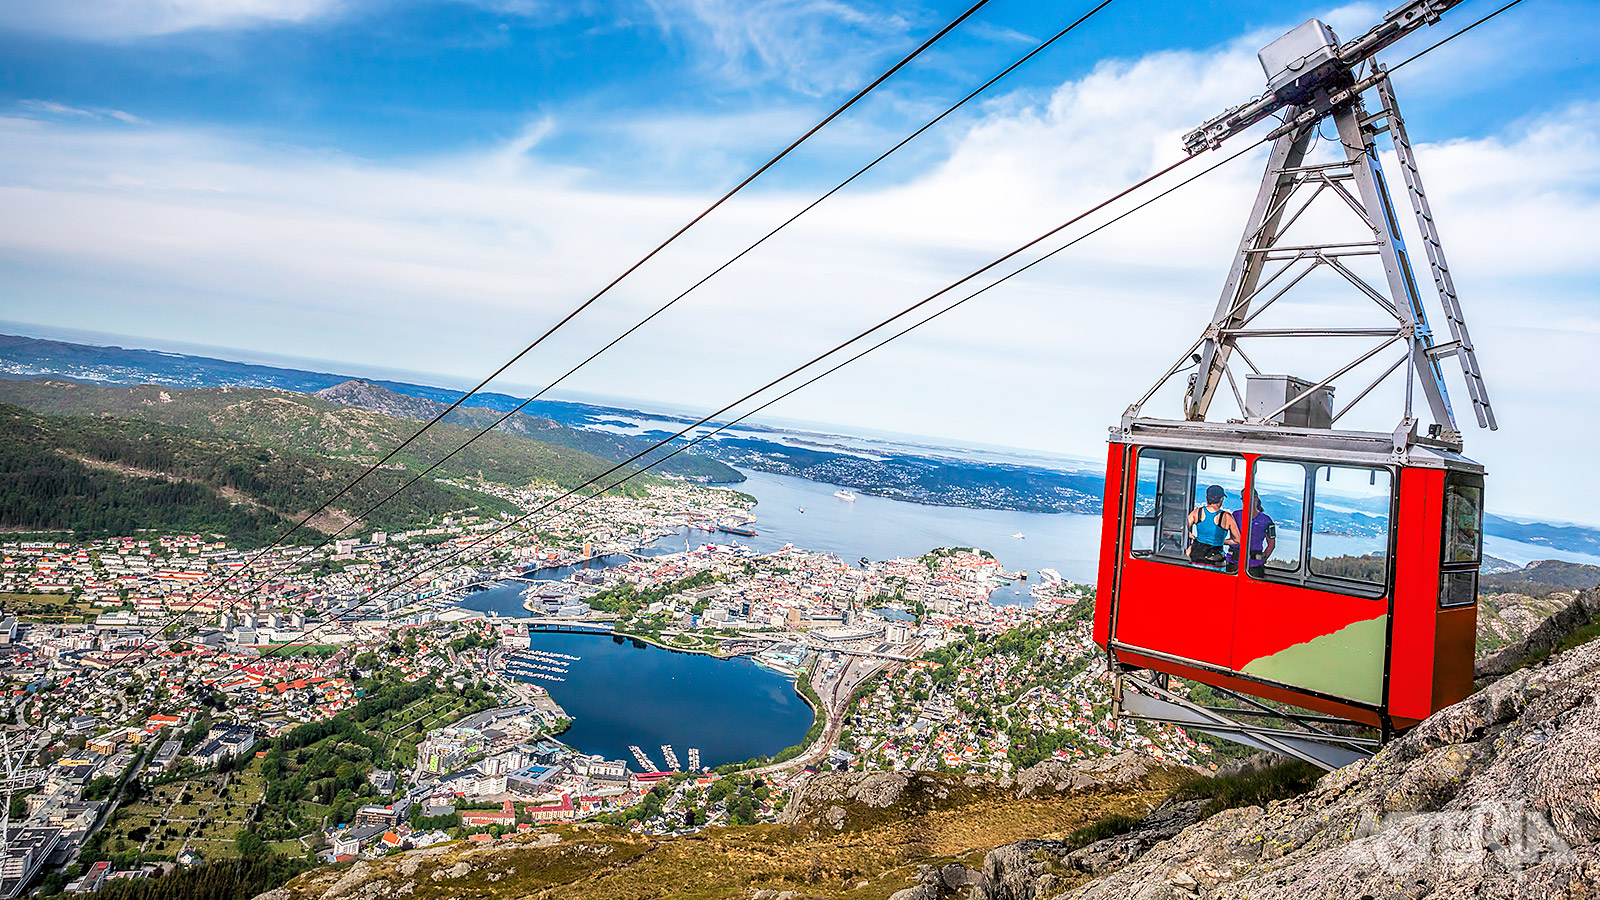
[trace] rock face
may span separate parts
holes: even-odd
[[[843,831],[876,823],[895,809],[946,806],[959,801],[964,793],[1003,791],[1019,799],[1100,788],[1122,788],[1144,783],[1154,775],[1175,771],[1170,767],[1137,753],[1125,753],[1110,757],[1070,762],[1047,760],[1009,777],[967,776],[943,776],[926,772],[824,773],[811,778],[778,819],[779,824]]]
[[[1587,624],[1600,614],[1600,590],[1592,589],[1583,592],[1574,599],[1559,608],[1528,631],[1525,637],[1478,660],[1475,669],[1475,676],[1480,679],[1504,676],[1523,665],[1530,659],[1547,654],[1574,630]]]
[[[1533,668],[1517,671],[1416,727],[1374,757],[1324,776],[1309,793],[1270,805],[1229,810],[1183,829],[1119,870],[1085,884],[1072,881],[1047,842],[1024,842],[992,851],[984,863],[984,877],[971,894],[973,900],[1153,900],[1157,898],[1251,898],[1255,900],[1302,900],[1306,898],[1595,898],[1600,892],[1600,641],[1593,641]]]

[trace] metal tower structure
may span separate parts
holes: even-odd
[[[1101,588],[1112,596],[1096,613],[1097,638],[1108,648],[1114,673],[1113,711],[1118,718],[1181,725],[1333,769],[1370,754],[1392,733],[1389,679],[1397,596],[1388,580],[1378,587],[1388,604],[1381,647],[1382,693],[1369,705],[1381,737],[1359,737],[1349,717],[1294,713],[1283,706],[1311,696],[1313,710],[1356,710],[1334,693],[1251,677],[1246,665],[1198,640],[1187,642],[1162,630],[1173,610],[1161,605],[1170,593],[1214,591],[1221,599],[1217,609],[1232,615],[1236,596],[1323,588],[1336,598],[1350,589],[1308,576],[1291,589],[1267,572],[1230,580],[1181,559],[1152,562],[1158,551],[1133,545],[1140,526],[1156,530],[1162,512],[1127,503],[1121,467],[1160,466],[1151,489],[1166,498],[1167,465],[1207,452],[1295,457],[1365,466],[1375,482],[1379,469],[1426,465],[1460,468],[1481,499],[1481,466],[1459,457],[1463,442],[1445,382],[1445,359],[1456,358],[1479,426],[1495,430],[1496,421],[1388,71],[1375,54],[1455,7],[1461,0],[1409,0],[1364,35],[1343,44],[1325,23],[1309,19],[1259,52],[1268,91],[1208,121],[1183,138],[1190,155],[1206,151],[1268,118],[1276,118],[1268,163],[1211,320],[1201,335],[1113,427],[1104,548],[1115,561],[1102,569]],[[1388,134],[1449,334],[1443,341],[1434,334],[1400,226],[1401,216],[1380,161],[1379,136]],[[1399,371],[1404,373],[1404,407],[1392,431],[1332,431],[1339,420]],[[1167,672],[1175,669],[1235,701],[1232,707],[1203,706],[1169,689]],[[1181,418],[1143,417],[1143,406],[1186,371]],[[1477,561],[1430,560],[1433,575],[1445,587],[1468,576],[1475,601]],[[1334,361],[1328,372],[1306,377],[1262,371],[1252,354],[1275,365]],[[1240,417],[1207,421],[1222,390],[1236,402]],[[1173,495],[1182,515],[1195,507],[1195,490],[1180,479]],[[1118,448],[1157,447],[1154,464],[1117,456]],[[1333,383],[1348,377],[1362,385],[1336,409]],[[1272,649],[1271,654],[1299,652],[1325,630]],[[1441,587],[1438,615],[1448,616],[1454,596]],[[1276,703],[1270,707],[1248,695],[1262,686]],[[1382,557],[1388,572],[1397,549],[1393,536]],[[1307,283],[1318,272],[1337,294]],[[1310,323],[1308,309],[1334,321]],[[1324,139],[1335,152],[1312,153]],[[1424,482],[1420,476],[1405,483],[1414,491]],[[1149,679],[1132,674],[1149,667]]]
[[[1417,436],[1419,420],[1413,405],[1416,387],[1429,414],[1428,439],[1459,450],[1461,437],[1445,383],[1443,361],[1452,356],[1459,362],[1478,425],[1494,430],[1496,422],[1428,200],[1386,69],[1374,54],[1454,7],[1460,0],[1414,0],[1393,11],[1366,35],[1342,44],[1327,25],[1311,19],[1262,49],[1259,56],[1270,86],[1266,93],[1209,121],[1183,138],[1191,155],[1209,149],[1271,116],[1282,120],[1268,135],[1274,141],[1267,168],[1211,321],[1200,338],[1124,416],[1124,429],[1171,378],[1193,366],[1182,403],[1185,421],[1204,422],[1224,382],[1241,410],[1240,423],[1330,428],[1396,371],[1406,369],[1405,407],[1395,432],[1396,455],[1401,457]],[[1369,301],[1374,322],[1357,326],[1260,326],[1256,321],[1319,270],[1331,271]],[[1364,349],[1316,380],[1264,375],[1244,349],[1268,341],[1290,341],[1308,338],[1365,339]],[[1392,142],[1450,336],[1441,342],[1432,331],[1379,154],[1378,136],[1387,132]],[[1287,232],[1318,203],[1342,208],[1348,235],[1299,241]],[[1332,409],[1332,383],[1392,348],[1400,348],[1399,357],[1337,410]],[[1308,153],[1330,120],[1344,158],[1322,163],[1308,161]],[[1381,263],[1382,279],[1361,276],[1353,264],[1363,256]],[[1242,392],[1234,362],[1244,363],[1246,388]],[[1364,95],[1376,92],[1378,108],[1368,112]]]

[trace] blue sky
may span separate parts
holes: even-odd
[[[26,0],[0,5],[0,319],[168,341],[439,374],[442,381],[474,381],[965,5],[793,0],[649,0],[605,4],[532,0]],[[1178,156],[1182,131],[1261,90],[1256,48],[1312,14],[1351,38],[1383,14],[1379,4],[1116,1],[1092,21],[574,381],[571,389],[709,409]],[[1547,446],[1552,421],[1569,422],[1591,449],[1600,427],[1587,421],[1600,398],[1583,362],[1600,354],[1593,237],[1600,222],[1600,19],[1594,2],[1531,0],[1398,74],[1397,85],[1505,427],[1492,437],[1468,433],[1469,450],[1501,475],[1500,510],[1595,522],[1600,489],[1551,483],[1573,452]],[[1209,314],[1258,175],[1258,156],[1228,169],[775,410],[774,415],[1097,457],[1105,428],[1192,337]],[[1092,5],[998,0],[583,317],[509,378],[510,386],[540,384]],[[1388,54],[1398,60],[1500,4],[1471,0]]]

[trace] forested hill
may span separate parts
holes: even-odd
[[[316,396],[272,389],[224,387],[177,390],[154,385],[110,387],[55,380],[0,380],[0,401],[50,415],[106,415],[152,421],[290,451],[370,464],[414,434],[418,422],[335,403]],[[516,487],[539,481],[572,489],[610,468],[614,463],[582,451],[498,432],[483,435],[435,471],[443,477],[475,477]],[[422,435],[388,464],[419,471],[464,444],[476,431],[441,423]],[[638,490],[650,477],[624,485],[623,491]],[[606,479],[607,484],[622,476],[621,472]]]
[[[243,547],[264,545],[359,474],[358,464],[295,453],[165,425],[104,417],[54,418],[0,403],[0,530],[35,532],[71,532],[79,538],[130,535],[144,529],[168,533],[218,534]],[[496,497],[428,480],[416,485],[377,511],[362,529],[396,530],[455,512],[495,513],[513,508]],[[339,506],[311,523],[314,529],[301,532],[305,540],[320,539],[319,531],[332,531],[403,483],[408,473],[382,469],[355,487]]]

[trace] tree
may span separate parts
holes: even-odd
[[[261,854],[264,850],[265,845],[261,837],[252,831],[241,830],[235,835],[236,846],[240,856],[246,859],[251,859]]]

